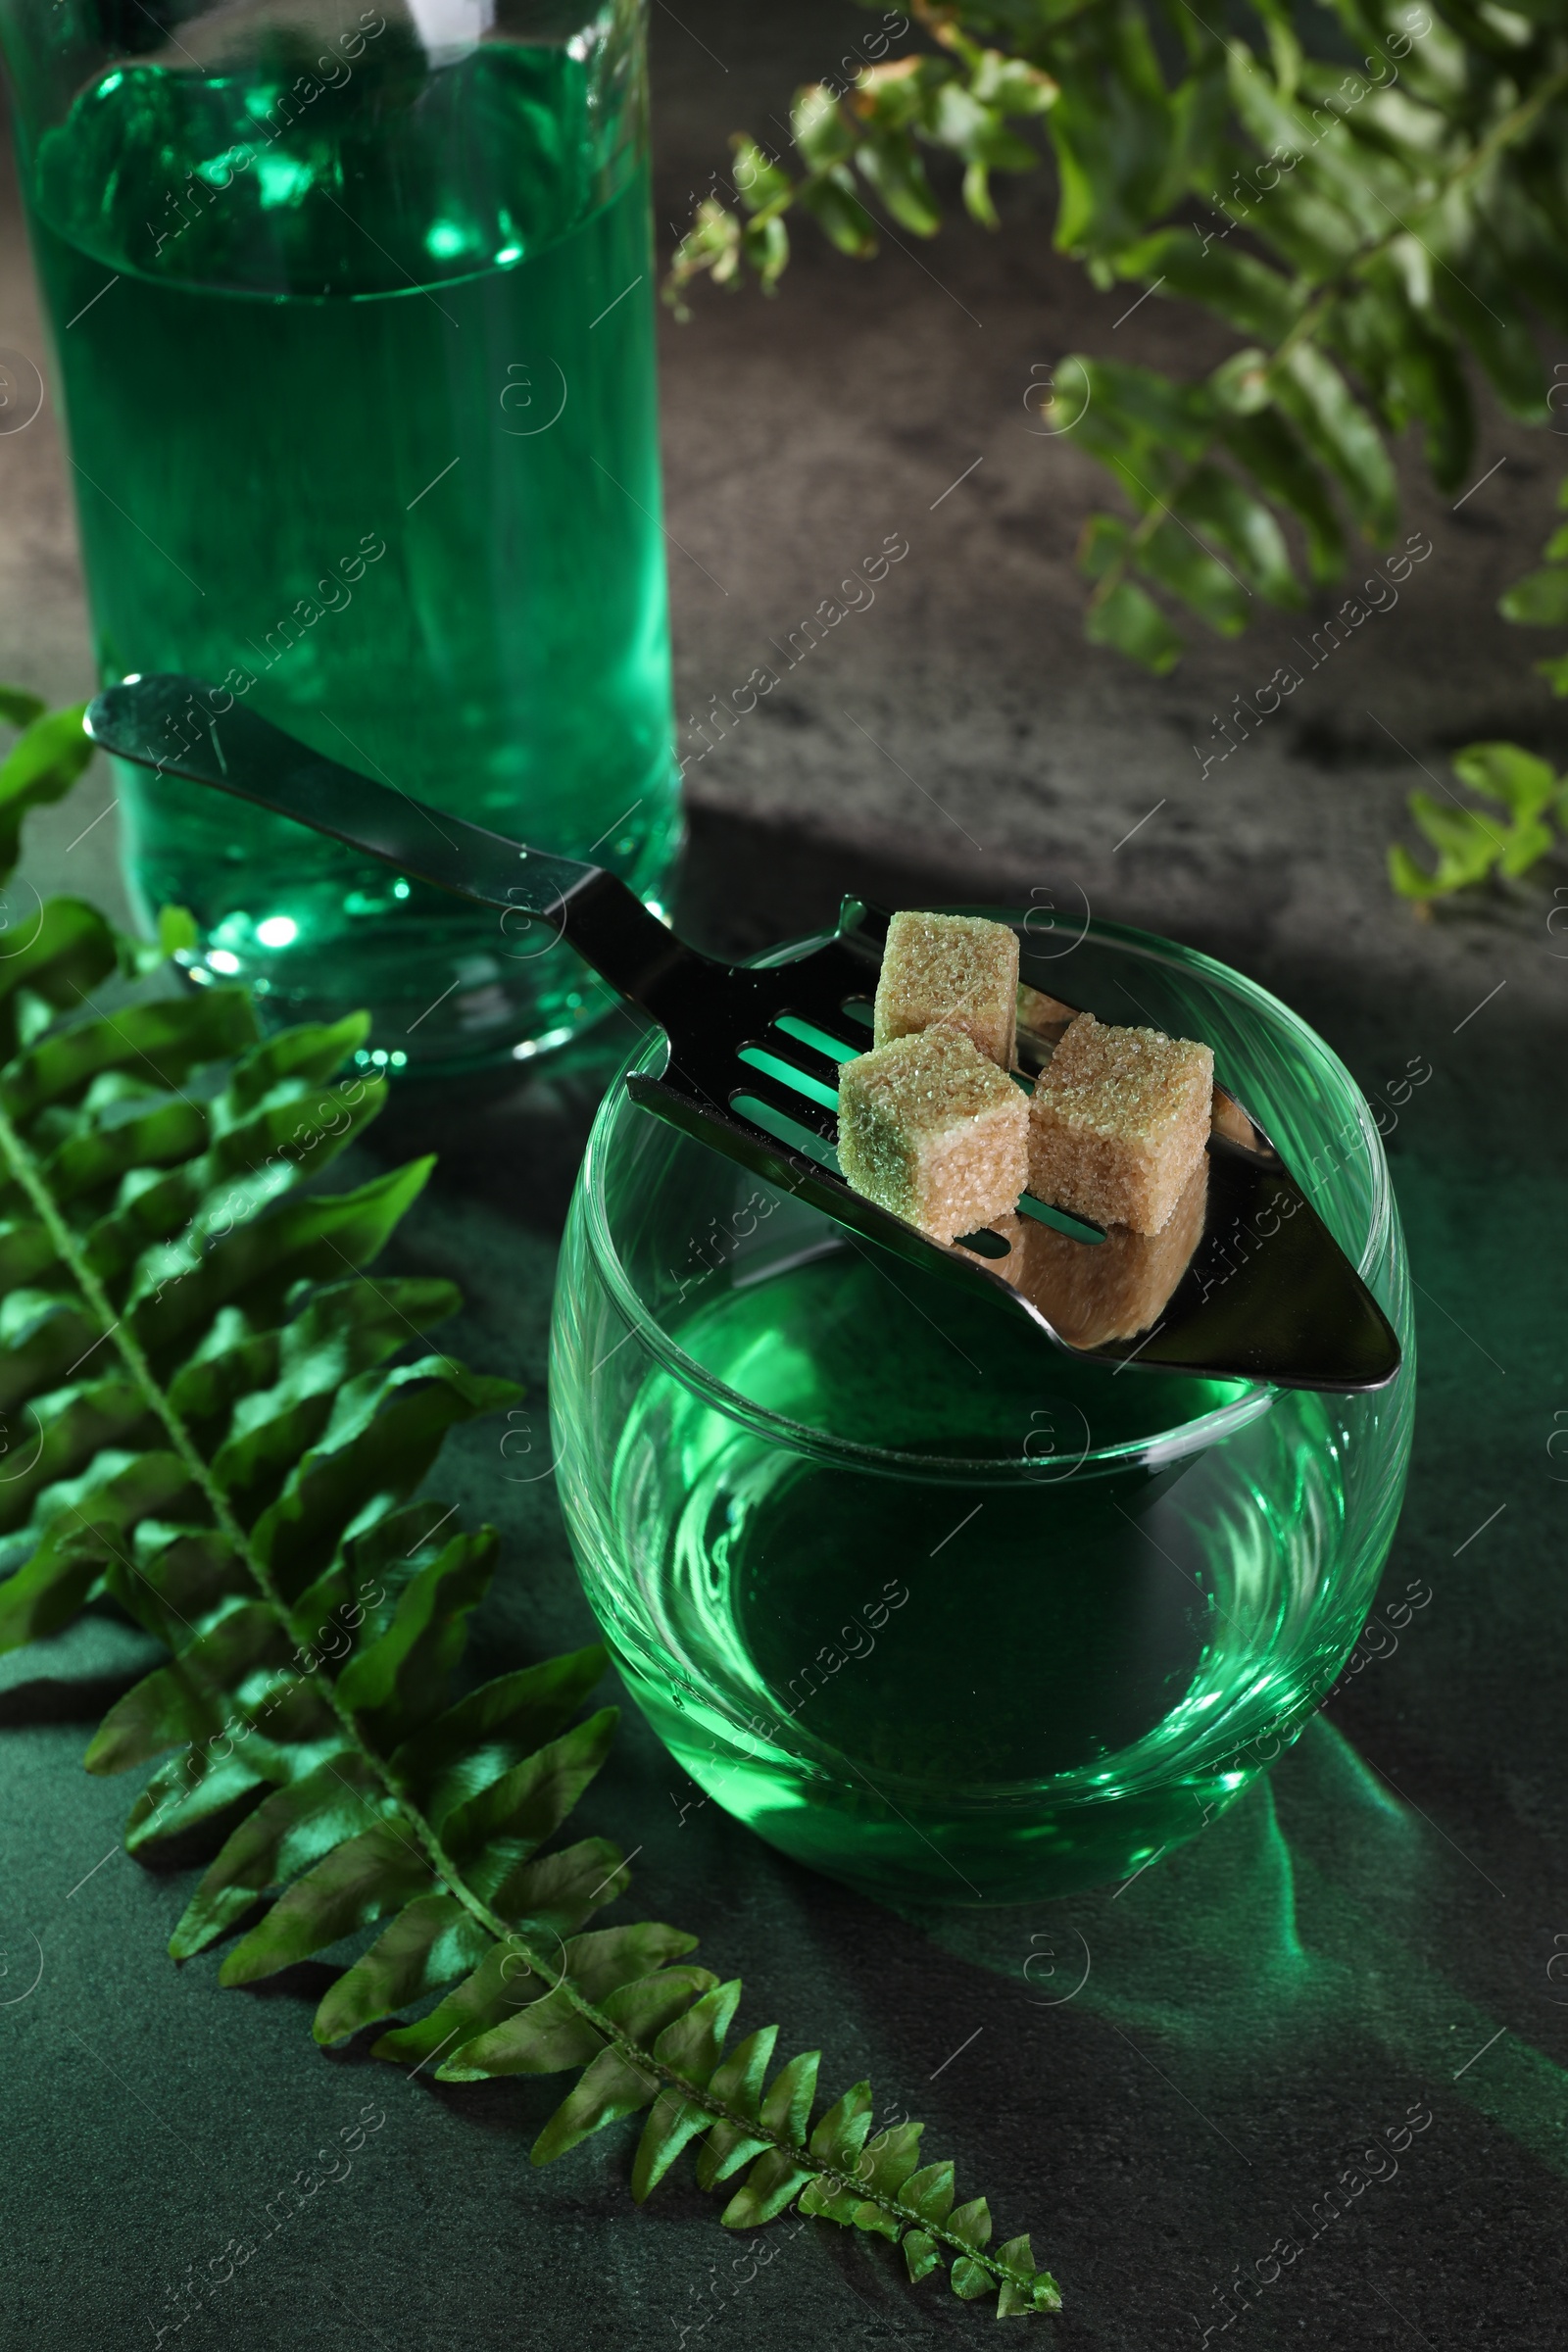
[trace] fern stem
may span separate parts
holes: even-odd
[[[212,1512],[213,1520],[285,1632],[295,1632],[287,1604],[135,1337],[89,1263],[78,1237],[55,1201],[38,1161],[1,1105],[0,1148],[101,1331],[118,1352],[139,1393]],[[631,2068],[667,2085],[692,2104],[791,2160],[798,2168],[924,2233],[985,2269],[994,2278],[1028,2289],[1032,2279],[891,2196],[873,2192],[866,2184],[726,2104],[631,2038],[563,1976],[557,1987],[575,2011]],[[434,1875],[490,1936],[516,1949],[543,1981],[551,1982],[553,1968],[543,1952],[470,1889],[435,1829],[394,1775],[388,1762],[367,1740],[351,1711],[341,1704],[332,1679],[318,1670],[300,1676],[332,1711],[351,1745],[419,1842]]]

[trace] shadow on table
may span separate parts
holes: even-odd
[[[1074,2005],[1127,2036],[1150,2035],[1179,2073],[1200,2078],[1205,2100],[1242,2090],[1262,2060],[1304,2059],[1323,2051],[1343,2073],[1348,2049],[1359,2043],[1373,2072],[1425,2092],[1442,2084],[1563,2178],[1568,2172],[1561,2118],[1568,2107],[1568,2075],[1466,1993],[1434,1955],[1463,1943],[1453,1883],[1461,1858],[1440,1832],[1391,1791],[1325,1716],[1316,1717],[1281,1763],[1199,1838],[1115,1890],[1001,1913],[900,1910],[945,1951],[1026,1984],[1038,2009]],[[1446,2046],[1456,2065],[1434,2075],[1433,2052]]]

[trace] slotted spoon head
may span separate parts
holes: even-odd
[[[632,1099],[911,1264],[971,1287],[978,1281],[1070,1353],[1111,1364],[1347,1393],[1383,1386],[1397,1372],[1401,1353],[1392,1326],[1259,1126],[1225,1088],[1217,1086],[1206,1156],[1160,1236],[1101,1229],[1025,1195],[1016,1216],[945,1247],[853,1191],[838,1172],[836,1096],[839,1064],[872,1046],[870,1017],[889,914],[847,899],[836,937],[788,961],[673,974],[656,1009],[669,1039],[670,1058],[662,1077],[628,1076]],[[1081,1005],[1037,998],[1034,1027],[1020,1030],[1020,1058],[1031,1074],[1043,1066]]]
[[[1096,1229],[1028,1198],[997,1229],[942,1246],[850,1189],[836,1165],[838,1068],[871,1045],[870,1013],[889,916],[847,899],[836,935],[791,958],[732,967],[680,943],[615,875],[522,845],[426,806],[314,752],[227,697],[172,673],[123,680],[92,703],[86,730],[115,756],[230,793],[328,835],[402,871],[514,917],[543,922],[664,1028],[670,1054],[663,1075],[627,1078],[634,1101],[910,1265],[988,1292],[1070,1353],[1105,1363],[1326,1391],[1373,1390],[1395,1377],[1401,1355],[1393,1328],[1259,1125],[1218,1085],[1205,1161],[1159,1237]],[[1039,999],[1019,1050],[1037,1071],[1081,1006]]]

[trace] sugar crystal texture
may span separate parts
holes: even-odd
[[[1037,1081],[1030,1106],[1029,1190],[1038,1198],[1104,1225],[1127,1225],[1144,1234],[1157,1234],[1167,1222],[1201,1154],[1209,1133],[1213,1083],[1212,1049],[1149,1029],[1102,1025],[1086,1012],[1075,1019]]]
[[[945,1244],[1014,1209],[1027,1178],[1029,1102],[1018,1086],[956,1028],[939,1022],[917,1034],[904,1036],[845,1064],[840,1073],[838,1150],[842,1173],[855,1190]]]
[[[873,1040],[877,1049],[941,1021],[963,1031],[983,1054],[1006,1071],[1014,1054],[1019,955],[1018,938],[1008,926],[983,918],[902,911],[891,918],[875,999]]]

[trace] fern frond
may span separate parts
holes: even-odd
[[[1390,443],[1413,424],[1438,486],[1456,490],[1471,466],[1475,429],[1469,372],[1479,370],[1512,415],[1540,423],[1558,394],[1538,340],[1538,319],[1568,324],[1568,200],[1560,161],[1568,131],[1568,37],[1549,9],[1514,18],[1506,34],[1456,0],[1335,0],[1357,61],[1306,54],[1288,10],[1256,0],[1249,32],[1174,0],[1041,7],[1012,0],[914,0],[913,13],[935,46],[796,93],[789,161],[738,137],[731,180],[704,202],[671,266],[669,296],[684,316],[686,288],[703,273],[732,288],[752,270],[771,289],[788,258],[787,214],[804,209],[852,256],[876,252],[875,204],[923,236],[942,221],[919,152],[962,157],[966,209],[992,226],[989,172],[1027,170],[1042,157],[1011,125],[1040,118],[1058,165],[1054,241],[1104,290],[1121,281],[1158,300],[1199,304],[1238,340],[1231,357],[1200,383],[1073,354],[1024,398],[1038,402],[1036,431],[1072,435],[1113,474],[1133,517],[1094,516],[1084,549],[1089,637],[1163,673],[1184,649],[1170,607],[1229,636],[1269,604],[1288,608],[1344,571],[1352,535],[1379,549],[1391,543],[1398,514]],[[1304,583],[1284,526],[1305,541]]]
[[[724,2056],[742,1988],[688,1961],[696,1939],[658,1922],[588,1929],[629,1884],[620,1849],[601,1837],[551,1844],[606,1761],[616,1710],[581,1714],[609,1661],[598,1645],[451,1694],[467,1629],[495,1569],[494,1531],[453,1532],[455,1512],[417,1494],[449,1428],[515,1399],[516,1387],[411,1348],[460,1303],[450,1284],[364,1274],[426,1182],[422,1160],[337,1195],[303,1190],[381,1108],[383,1082],[345,1074],[368,1028],[363,1015],[263,1038],[242,990],[154,994],[147,958],[78,901],[43,906],[32,941],[0,962],[0,1409],[11,1459],[0,1501],[0,1649],[59,1631],[92,1601],[111,1599],[171,1653],[110,1708],[85,1756],[95,1774],[153,1769],[130,1809],[124,1842],[135,1853],[204,1831],[218,1847],[170,1940],[178,1961],[230,1937],[220,1982],[250,1984],[368,1928],[378,1933],[319,2002],[314,2033],[325,2044],[380,2025],[375,2054],[458,2081],[572,2071],[578,2078],[532,2149],[539,2165],[646,2108],[630,2184],[641,2201],[695,2139],[699,2183],[726,2190],[725,2227],[755,2228],[790,2206],[905,2242],[911,2278],[951,2261],[957,2295],[998,2294],[1000,2313],[1057,2309],[1057,2289],[1019,2237],[993,2255],[984,2200],[952,2213],[952,2167],[916,2168],[920,2126],[902,2121],[871,2137],[870,2089],[858,2084],[811,2126],[818,2056],[797,2056],[769,2077],[777,2029],[756,2030]],[[0,690],[0,709],[47,750],[0,782],[0,866],[26,806],[59,795],[80,764],[72,732]]]

